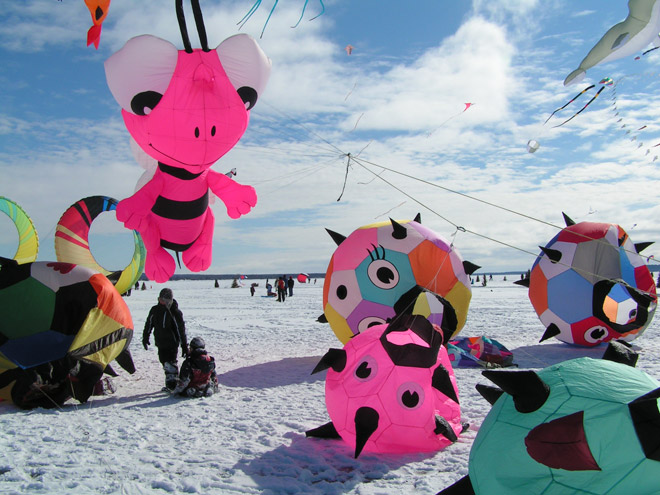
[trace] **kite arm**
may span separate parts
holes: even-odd
[[[209,169],[207,177],[207,183],[212,192],[222,200],[226,207],[228,216],[234,219],[238,218],[242,215],[246,214],[257,204],[257,197],[256,192],[252,186],[240,184],[222,174]]]
[[[116,210],[116,216],[119,221],[123,222],[126,228],[133,229],[142,232],[147,228],[147,217],[160,194],[162,190],[162,181],[157,175],[130,197],[120,201],[117,205]]]

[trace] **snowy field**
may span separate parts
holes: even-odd
[[[329,421],[324,402],[324,373],[309,374],[328,347],[342,347],[328,326],[315,322],[322,309],[322,279],[315,284],[296,284],[293,297],[282,304],[265,297],[265,280],[249,280],[261,284],[252,298],[248,286],[232,289],[228,280],[215,289],[212,281],[177,281],[162,285],[147,282],[147,290],[134,292],[126,300],[132,312],[136,331],[131,348],[138,372],[131,376],[116,366],[120,376],[114,379],[118,391],[113,395],[95,398],[84,405],[68,401],[62,409],[24,411],[0,402],[0,494],[152,494],[175,493],[212,494],[433,494],[467,474],[469,451],[478,429],[491,406],[475,391],[475,383],[487,383],[478,369],[456,369],[463,419],[472,425],[454,445],[433,454],[397,455],[363,454],[356,460],[342,440],[306,439],[304,431]],[[527,289],[498,278],[485,287],[475,286],[467,323],[460,336],[489,335],[514,352],[515,362],[522,368],[539,368],[580,356],[601,357],[605,347],[579,349],[554,340],[538,343],[544,330],[527,297]],[[188,338],[201,335],[218,364],[220,392],[211,398],[179,399],[160,391],[164,381],[155,346],[146,351],[141,346],[142,328],[150,306],[155,304],[159,290],[166,285],[172,288],[186,319]],[[656,319],[634,345],[640,353],[639,368],[660,379],[660,324]]]

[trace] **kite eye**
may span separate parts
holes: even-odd
[[[360,333],[368,329],[373,326],[386,323],[386,320],[380,317],[374,316],[370,316],[361,320],[358,324],[358,329]]]
[[[134,96],[131,101],[131,109],[134,114],[143,116],[149,114],[156,106],[162,97],[162,94],[155,91],[144,91]]]
[[[359,364],[354,370],[353,374],[356,380],[363,382],[368,381],[372,379],[377,375],[378,371],[378,365],[376,360],[372,356],[368,355],[361,359]]]
[[[406,409],[413,410],[418,408],[424,403],[424,392],[422,388],[418,383],[412,382],[407,382],[401,385],[400,385],[397,391],[397,400],[402,407]]]
[[[382,289],[391,289],[397,286],[399,279],[399,274],[395,266],[390,262],[384,259],[375,259],[369,266],[367,271],[369,278],[373,284]]]
[[[598,327],[593,327],[589,329],[585,332],[584,337],[585,341],[589,343],[596,344],[601,342],[608,336],[609,332],[605,327],[601,326],[596,326]]]
[[[118,51],[108,58],[104,64],[108,86],[115,99],[125,111],[138,115],[147,115],[156,106],[167,89],[174,73],[178,58],[178,51],[176,47],[167,41],[150,35],[143,35],[131,39]]]
[[[250,110],[255,105],[258,98],[262,93],[270,76],[271,62],[253,38],[245,34],[238,34],[224,40],[216,49],[220,61],[230,81],[246,105],[246,109]]]

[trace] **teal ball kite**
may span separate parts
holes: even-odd
[[[602,360],[583,358],[566,361],[538,371],[516,371],[488,370],[481,372],[499,387],[477,385],[477,390],[494,405],[480,428],[470,453],[468,475],[437,495],[475,495],[496,494],[519,495],[565,495],[578,494],[601,495],[655,495],[660,493],[660,413],[658,409],[660,382],[634,367],[637,356],[627,345],[617,341],[610,344]]]

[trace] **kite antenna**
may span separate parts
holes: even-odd
[[[210,51],[209,47],[199,0],[191,0],[191,4],[201,46],[203,51],[206,52]],[[183,0],[175,0],[175,8],[184,46],[186,53],[192,53],[193,50],[189,39],[183,8]]]

